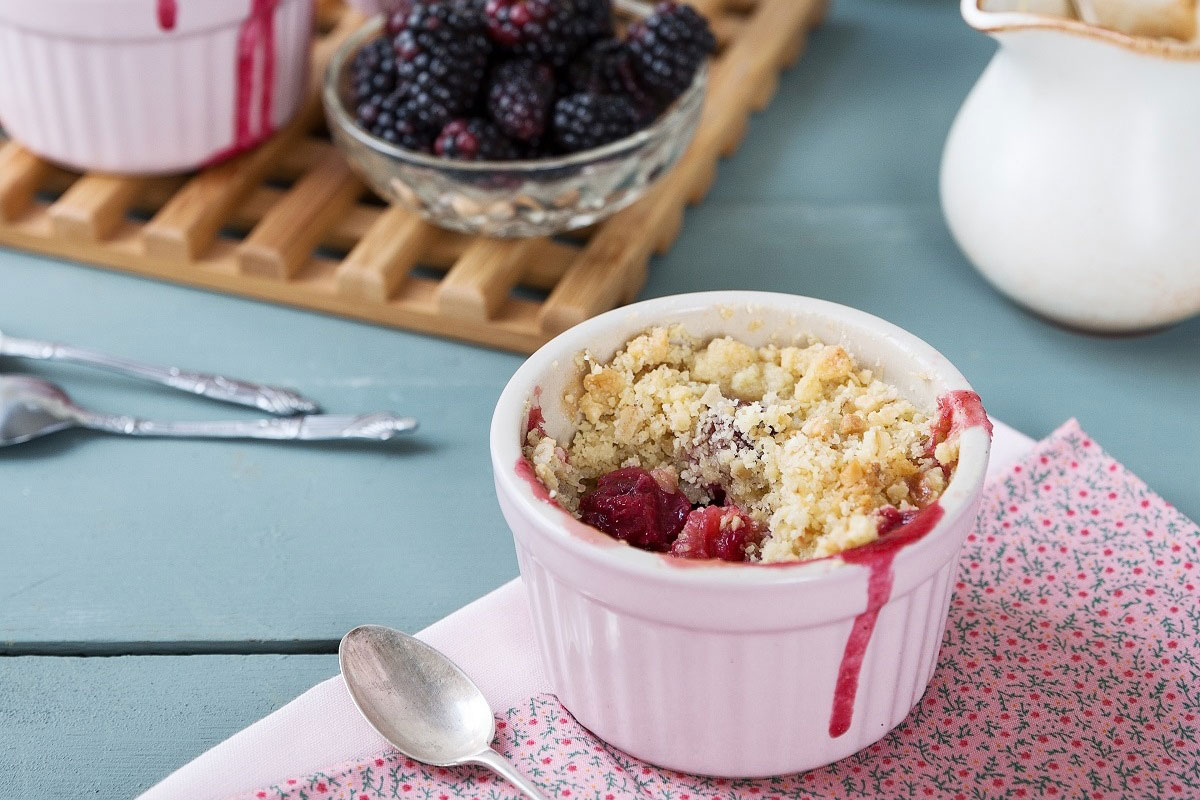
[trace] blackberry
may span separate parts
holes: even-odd
[[[357,116],[360,124],[373,135],[404,149],[426,152],[431,150],[432,131],[417,118],[411,101],[402,90],[398,90],[376,102],[369,102],[359,107]]]
[[[578,10],[579,30],[578,34],[585,43],[614,36],[613,11],[611,0],[576,0]]]
[[[517,147],[509,140],[495,123],[481,118],[451,120],[439,133],[434,143],[434,151],[437,155],[450,159],[474,161],[475,160],[511,160],[518,157]]]
[[[707,56],[715,51],[716,42],[706,20],[690,6],[667,0],[657,5],[654,13],[630,27],[627,40],[641,83],[657,94],[663,100],[669,102],[683,93],[691,83],[697,71]]]
[[[354,116],[359,126],[376,136],[403,148],[417,150],[428,150],[432,132],[416,118],[414,105],[405,90],[398,88],[392,45],[385,39],[377,39],[364,46],[356,56],[352,64],[352,83]]]
[[[516,60],[502,63],[493,71],[487,99],[488,112],[505,133],[519,140],[528,141],[540,137],[546,128],[551,107],[555,94],[555,79],[553,71],[548,65],[526,60]]]
[[[383,3],[385,16],[384,29],[390,37],[395,37],[406,27],[408,17],[412,11],[416,0],[390,0],[390,2]]]
[[[355,56],[351,65],[351,86],[356,106],[373,101],[377,103],[396,89],[396,77],[394,53],[390,43],[385,39],[379,38],[364,45]]]
[[[472,106],[483,84],[492,46],[485,33],[482,16],[477,7],[464,2],[452,0],[448,2],[416,2],[393,38],[398,86],[407,92],[422,125],[435,129],[440,128],[453,117],[463,114]]]
[[[625,137],[633,133],[639,127],[639,118],[637,110],[628,98],[615,95],[604,95],[591,92],[583,92],[563,97],[555,104],[553,121],[555,141],[565,152],[574,152],[594,148]]]
[[[594,12],[580,14],[585,2],[590,10],[595,0],[486,0],[484,11],[488,31],[492,39],[515,55],[549,63],[555,67],[563,67],[587,43],[595,27]]]
[[[568,84],[573,92],[593,92],[601,94],[623,95],[629,97],[638,110],[641,122],[647,123],[657,117],[663,106],[656,96],[643,87],[639,81],[630,51],[624,42],[614,38],[607,38],[595,42],[578,57],[569,67],[566,74]]]

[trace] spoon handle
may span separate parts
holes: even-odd
[[[0,355],[69,362],[93,366],[166,386],[185,392],[224,402],[256,408],[269,413],[288,416],[299,413],[313,413],[320,410],[316,403],[290,389],[268,386],[219,375],[183,370],[178,368],[153,366],[90,350],[57,343],[0,336]]]
[[[334,440],[362,440],[385,441],[418,428],[416,419],[384,412],[357,416],[319,415],[251,420],[204,422],[159,422],[130,417],[80,412],[76,418],[83,427],[118,434],[143,437],[174,438],[256,439],[313,441]]]
[[[485,766],[512,784],[531,800],[549,800],[541,790],[522,774],[505,758],[490,747],[477,754],[464,762]]]

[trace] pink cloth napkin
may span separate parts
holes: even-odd
[[[978,528],[965,545],[938,669],[924,698],[900,727],[865,751],[821,770],[773,779],[735,781],[687,776],[645,765],[605,745],[579,726],[545,690],[542,678],[505,682],[501,675],[472,673],[499,709],[497,747],[554,797],[605,800],[646,797],[697,800],[728,798],[952,797],[975,800],[1022,797],[1200,797],[1200,530],[1109,457],[1072,421],[989,482]],[[376,739],[353,740],[346,760],[315,772],[262,782],[261,787],[235,796],[242,800],[378,800],[410,797],[425,800],[498,800],[519,797],[510,787],[478,769],[433,769],[407,760]],[[510,659],[531,659],[528,617],[523,614],[499,640],[482,629],[473,646],[496,646]],[[311,691],[328,687],[331,729],[347,729],[345,688],[335,679]],[[174,797],[170,778],[145,797]],[[502,689],[515,683],[525,691],[519,698]],[[437,635],[424,637],[444,648]]]

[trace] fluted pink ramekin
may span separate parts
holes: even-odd
[[[583,725],[614,746],[650,763],[686,772],[733,777],[767,776],[811,769],[845,757],[880,739],[905,717],[927,687],[937,661],[960,547],[975,520],[991,445],[981,409],[963,376],[934,348],[892,324],[845,306],[793,295],[750,292],[712,292],[654,299],[609,312],[562,333],[530,357],[505,387],[494,413],[490,444],[499,504],[514,535],[519,564],[529,596],[540,654],[554,692]],[[565,442],[574,431],[560,398],[574,376],[574,356],[585,348],[604,360],[646,327],[677,322],[699,337],[728,334],[751,344],[788,343],[808,335],[841,345],[921,408],[935,414],[939,398],[961,436],[959,465],[938,503],[893,539],[823,560],[778,566],[691,562],[632,548],[578,522],[551,502],[521,457],[530,400],[540,403],[547,433]]]
[[[255,146],[294,115],[303,96],[308,70],[314,0],[0,0],[0,127],[39,156],[79,169],[138,174],[179,172],[218,161]]]

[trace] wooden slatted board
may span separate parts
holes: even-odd
[[[670,247],[679,232],[685,207],[702,199],[712,183],[718,159],[740,146],[750,113],[766,106],[775,92],[779,72],[799,56],[808,30],[820,20],[826,0],[689,0],[711,20],[720,46],[699,130],[682,160],[634,206],[587,230],[555,239],[505,240],[470,236],[437,228],[404,209],[384,205],[363,186],[325,134],[319,96],[320,78],[336,46],[363,21],[335,0],[320,1],[310,92],[296,119],[259,148],[223,164],[183,177],[133,178],[69,172],[40,159],[15,142],[0,143],[0,244],[147,276],[528,353],[565,328],[632,299],[644,284],[649,257]]]

